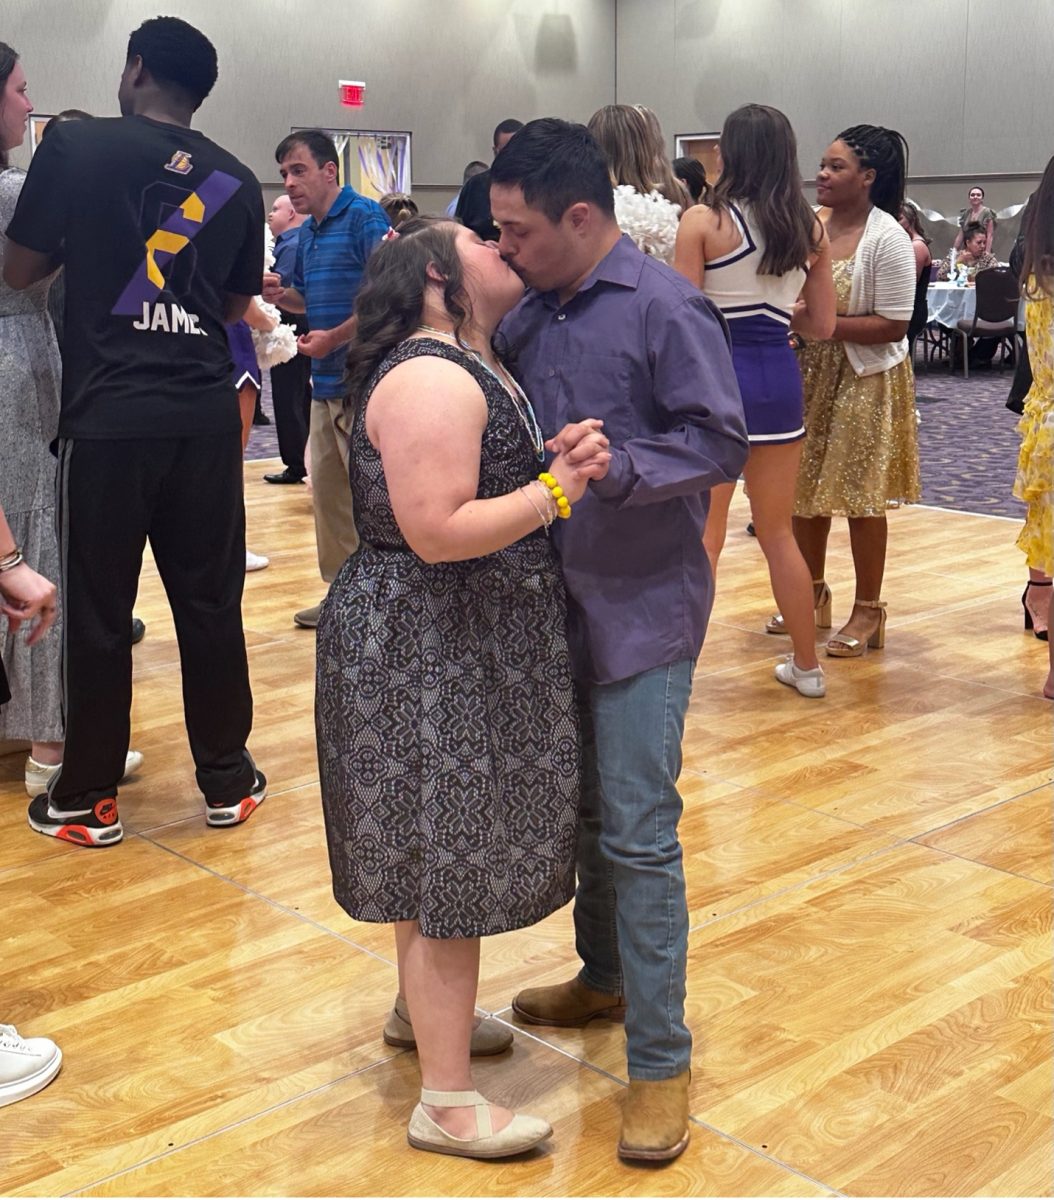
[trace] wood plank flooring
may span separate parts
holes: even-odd
[[[318,790],[312,714],[313,634],[292,627],[292,612],[320,598],[308,490],[263,485],[264,462],[246,464],[250,547],[271,557],[271,567],[246,579],[245,616],[257,713],[251,748],[272,784],[268,802],[243,828],[206,829],[184,734],[175,635],[156,571],[147,563],[136,608],[149,630],[135,654],[134,745],[147,755],[143,771],[120,792],[125,843],[90,853],[37,836],[25,823],[20,754],[0,758],[0,1020],[59,1041],[66,1057],[62,1075],[39,1096],[0,1111],[0,1195],[368,1195],[1043,1196],[1051,1194],[1051,816],[1052,706],[1040,698],[1046,646],[1023,633],[1017,599],[1024,574],[1013,522],[919,508],[891,514],[888,647],[856,661],[827,660],[828,698],[809,702],[772,680],[772,665],[787,643],[761,632],[772,605],[761,551],[743,532],[747,502],[736,497],[710,636],[698,668],[685,745],[683,836],[690,898],[689,1020],[696,1037],[692,1143],[680,1161],[661,1171],[623,1166],[614,1154],[625,1069],[622,1028],[517,1029],[512,1053],[478,1066],[478,1085],[492,1097],[550,1117],[556,1134],[548,1150],[509,1164],[478,1164],[409,1150],[403,1131],[419,1085],[414,1055],[389,1050],[378,1036],[397,983],[390,929],[351,922],[332,902]],[[533,928],[484,942],[480,1007],[506,1021],[518,986],[563,979],[575,966],[569,908]],[[836,624],[848,614],[852,574],[845,529],[836,523],[829,564]]]

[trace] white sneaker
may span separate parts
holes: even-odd
[[[0,1024],[0,1107],[26,1098],[43,1089],[59,1072],[62,1062],[62,1054],[57,1045],[48,1038],[22,1039],[14,1026]]]
[[[50,782],[62,764],[50,765],[38,763],[31,755],[26,759],[25,774],[25,786],[28,795],[33,799],[47,790]],[[143,763],[143,756],[141,752],[131,750],[127,753],[124,773],[122,781],[137,771]]]
[[[265,568],[269,565],[269,560],[266,556],[258,555],[247,549],[246,550],[246,572],[251,572],[261,570]]]
[[[811,670],[803,670],[795,666],[792,653],[776,665],[774,674],[777,680],[784,684],[795,688],[803,696],[810,698],[822,698],[826,691],[825,677],[821,666]]]

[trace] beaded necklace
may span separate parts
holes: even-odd
[[[481,353],[451,332],[439,329],[425,324],[420,324],[419,331],[441,339],[449,340],[465,352],[473,356],[480,364],[514,400],[514,407],[529,436],[535,456],[539,462],[544,462],[545,458],[544,438],[531,403],[521,387],[502,364],[498,364],[500,374],[485,362]]]

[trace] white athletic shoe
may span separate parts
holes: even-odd
[[[825,695],[826,687],[823,670],[819,666],[811,670],[798,669],[791,654],[775,666],[775,676],[781,683],[795,688],[803,696],[810,698],[820,698]]]
[[[62,1053],[54,1042],[46,1038],[22,1039],[14,1026],[0,1024],[0,1107],[26,1098],[43,1089],[59,1072],[62,1062]]]
[[[25,786],[28,795],[33,798],[47,791],[50,782],[62,764],[48,765],[39,763],[30,756],[26,759],[25,774]],[[127,753],[125,769],[122,781],[137,771],[142,766],[143,756],[141,752],[131,750]]]
[[[258,555],[247,549],[246,550],[246,572],[251,572],[265,569],[269,564],[270,559],[265,556]]]

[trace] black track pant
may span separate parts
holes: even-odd
[[[302,477],[305,473],[304,453],[307,444],[311,406],[311,359],[299,353],[291,360],[271,368],[270,375],[275,422],[280,456],[284,464],[289,470]]]
[[[131,622],[145,543],[148,537],[173,612],[180,652],[185,719],[199,787],[208,799],[229,804],[249,794],[256,774],[245,748],[252,722],[252,704],[241,612],[245,565],[245,531],[240,434],[234,433],[181,439],[105,440],[59,440],[58,514],[64,612],[63,658],[66,736],[62,769],[49,789],[53,808],[79,810],[116,793],[129,743],[132,669]]]

